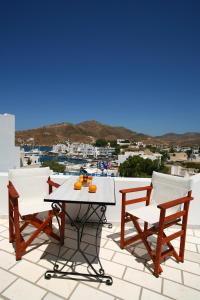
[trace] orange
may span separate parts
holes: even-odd
[[[80,190],[82,186],[82,183],[78,181],[74,183],[74,189],[76,190]]]
[[[92,180],[88,179],[87,180],[87,186],[89,186],[92,182]]]
[[[88,176],[88,179],[92,180],[94,178],[92,176]]]
[[[89,188],[89,192],[91,193],[95,193],[97,189],[97,186],[95,185],[90,185]]]

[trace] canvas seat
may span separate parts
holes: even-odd
[[[21,208],[20,211],[20,215],[23,216],[30,214],[48,211],[51,210],[52,210],[51,203],[44,202],[44,198],[48,195],[46,194],[40,197],[23,197],[25,198],[19,197],[19,207]]]
[[[177,261],[184,262],[184,256],[185,242],[188,214],[190,201],[194,198],[191,197],[191,178],[182,178],[170,175],[153,172],[152,180],[152,184],[149,186],[121,190],[122,196],[121,228],[121,234],[120,245],[122,249],[127,246],[141,239],[154,263],[154,274],[157,278],[162,271],[160,263],[166,256],[173,255]],[[125,224],[128,222],[132,222],[138,234],[132,237],[125,239]],[[181,229],[169,236],[167,236],[164,230],[169,227],[176,224],[180,224],[182,220]],[[154,234],[158,234],[156,249],[152,250],[148,242],[148,237]],[[180,247],[179,254],[177,253],[171,243],[170,241],[180,236]],[[127,194],[141,192],[145,192],[145,196],[143,197],[131,199],[127,200]],[[146,205],[135,209],[131,205],[142,202]],[[139,222],[140,220],[144,221],[144,225],[143,230]],[[163,245],[167,245],[167,249],[162,253]]]
[[[52,219],[55,215],[53,211],[50,203],[44,202],[44,198],[50,193],[51,193],[53,188],[59,187],[59,184],[55,183],[49,178],[52,173],[48,167],[46,168],[39,168],[17,169],[9,170],[9,182],[8,186],[9,198],[9,242],[15,242],[16,258],[18,261],[22,256],[25,253],[26,249],[32,242],[42,231],[62,243],[64,242],[64,229],[65,217],[62,212],[58,212],[57,215],[61,220],[61,225],[60,236],[54,233],[52,223]],[[29,224],[37,228],[31,235],[28,240],[25,241],[23,237],[22,232]],[[46,214],[40,214],[46,212]]]
[[[156,225],[159,221],[160,214],[160,210],[154,205],[149,205],[151,206],[146,206],[138,208],[128,211],[129,214],[136,216],[140,219],[149,223],[149,224]]]

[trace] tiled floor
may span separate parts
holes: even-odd
[[[151,264],[143,245],[138,243],[126,250],[121,250],[118,245],[119,237],[119,226],[115,226],[111,229],[103,227],[98,241],[100,246],[99,251],[102,263],[106,273],[113,277],[113,286],[108,286],[103,283],[86,281],[79,281],[68,279],[56,279],[46,280],[43,275],[48,268],[52,269],[59,245],[49,240],[45,234],[40,235],[31,247],[29,252],[25,255],[21,261],[16,262],[13,247],[8,241],[8,221],[2,218],[0,221],[0,299],[7,299],[20,300],[27,299],[40,300],[38,299],[51,300],[68,299],[73,300],[86,299],[105,300],[134,299],[147,300],[152,299],[157,300],[178,299],[185,300],[200,299],[200,229],[188,230],[184,264],[175,262],[172,258],[166,260],[163,264],[163,272],[161,278],[155,278],[151,272]],[[76,234],[70,225],[66,225],[65,233],[66,237],[59,261],[59,265],[63,266],[64,262],[72,255],[76,246]],[[85,229],[85,234],[83,238],[83,248],[87,254],[89,259],[93,259],[95,251],[95,229],[88,225]],[[80,255],[76,255],[71,261],[78,263],[76,270],[83,271],[87,270],[86,265]],[[131,233],[132,229],[128,228],[127,233]],[[176,240],[174,246],[178,245]]]

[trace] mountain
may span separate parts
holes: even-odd
[[[75,142],[85,142],[91,143],[98,139],[115,140],[119,138],[141,140],[149,140],[153,139],[150,136],[138,133],[135,132],[123,127],[116,127],[100,123],[94,120],[86,121],[78,124],[66,123],[53,124],[39,128],[20,131],[16,131],[16,138],[17,144],[24,144],[29,143],[34,140],[34,144],[39,145],[52,145],[58,143],[62,143],[68,140]]]
[[[172,133],[168,133],[161,136],[157,136],[156,139],[160,140],[162,142],[172,145],[174,144],[175,145],[189,146],[194,145],[200,145],[200,133],[196,132],[188,132],[186,133],[180,134]]]
[[[49,125],[39,128],[20,131],[16,131],[16,140],[17,144],[27,144],[34,140],[35,145],[51,145],[64,142],[68,140],[72,142],[79,142],[92,143],[99,139],[114,140],[122,138],[125,139],[132,139],[136,141],[142,141],[148,144],[148,143],[174,145],[190,146],[196,144],[200,145],[200,133],[194,132],[190,132],[182,134],[169,133],[159,136],[154,137],[133,131],[124,127],[117,127],[103,124],[94,120],[90,120],[78,124],[68,123],[67,122]]]

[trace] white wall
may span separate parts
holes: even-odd
[[[120,189],[135,187],[148,185],[150,183],[150,179],[144,178],[146,179],[138,178],[115,178],[116,206],[111,206],[107,208],[107,213],[106,215],[108,220],[112,222],[120,222],[121,208],[121,195],[119,192]],[[193,225],[200,226],[200,174],[194,176],[193,193],[194,200],[191,203],[189,214],[189,225]],[[8,196],[7,191],[8,173],[0,173],[0,216],[8,216]],[[66,180],[68,176],[60,175],[52,175],[52,179],[57,183],[62,184]],[[67,205],[67,209],[69,213],[74,217],[79,207],[74,205]],[[139,192],[134,197],[142,197],[144,194],[144,192]],[[132,195],[128,197],[133,197],[133,193]],[[137,204],[140,205],[142,204]]]
[[[14,115],[4,114],[0,114],[0,172],[7,172],[9,169],[14,168],[19,168],[20,166],[20,149],[19,147],[15,147],[15,117]]]

